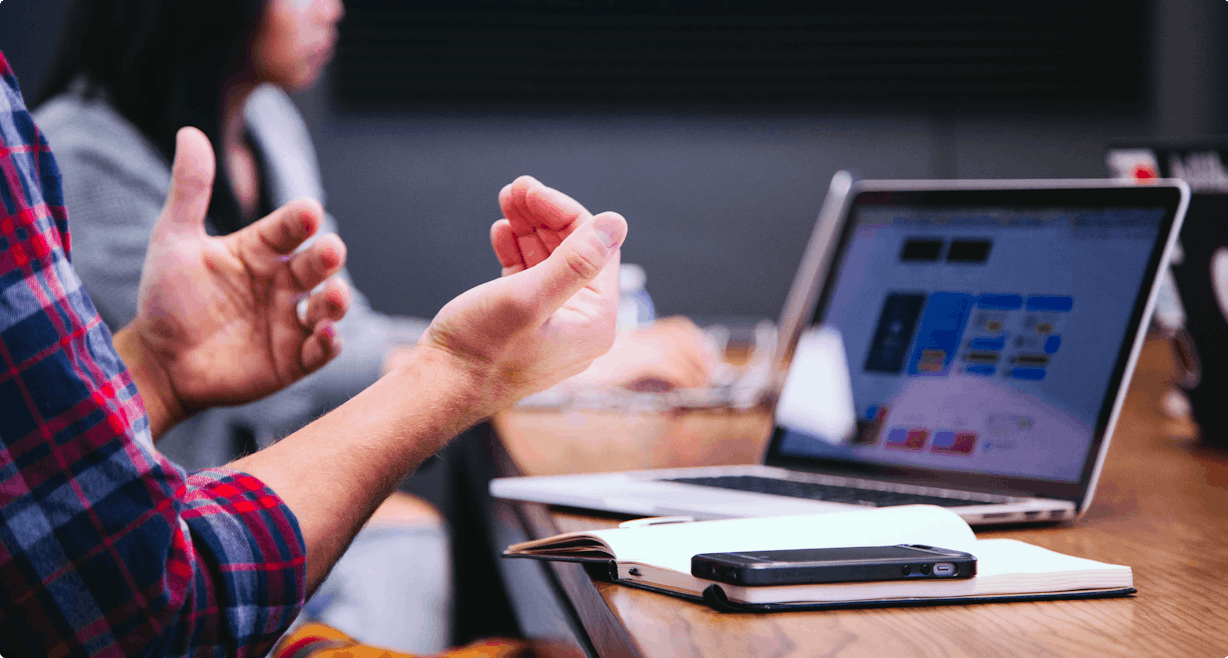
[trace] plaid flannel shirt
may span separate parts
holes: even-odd
[[[10,68],[0,53],[0,321],[0,656],[263,655],[291,623],[304,601],[304,546],[296,520],[281,500],[259,480],[237,472],[214,468],[188,475],[152,450],[147,416],[133,380],[112,345],[111,336],[69,264],[70,247],[58,169],[48,147],[25,108]]]

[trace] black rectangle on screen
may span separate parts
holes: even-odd
[[[947,262],[970,263],[982,263],[986,262],[992,246],[992,242],[988,240],[953,240],[948,251]]]
[[[943,244],[943,240],[927,239],[909,239],[905,243],[901,251],[900,256],[900,261],[938,261],[941,255]]]

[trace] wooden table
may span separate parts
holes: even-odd
[[[560,655],[671,657],[708,656],[1228,656],[1228,455],[1198,447],[1192,423],[1167,417],[1159,407],[1172,368],[1166,345],[1155,339],[1146,345],[1090,511],[1078,521],[1054,526],[1001,528],[977,532],[980,537],[1011,537],[1072,555],[1132,566],[1138,595],[1119,599],[827,611],[778,614],[722,614],[696,603],[592,579],[579,565],[558,563],[513,567],[523,574],[536,570],[547,584],[508,583],[518,615],[532,610],[562,618],[552,628],[530,623],[526,633],[548,640],[545,645]],[[633,415],[524,412],[509,413],[494,421],[506,450],[502,468],[536,474],[709,464],[754,462],[771,422],[765,412],[736,415],[708,412]],[[500,522],[520,529],[502,538],[543,537],[557,532],[613,526],[617,518],[501,500]]]

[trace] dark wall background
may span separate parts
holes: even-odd
[[[1180,137],[1228,132],[1228,4],[1206,0],[1155,0],[1148,15],[1144,99],[1132,105],[1029,104],[992,106],[798,103],[779,108],[703,111],[692,108],[535,106],[465,106],[359,110],[336,103],[328,80],[297,96],[317,143],[331,209],[350,248],[350,268],[359,286],[381,310],[429,317],[451,297],[498,274],[487,240],[489,223],[498,217],[497,190],[518,175],[526,172],[577,197],[594,210],[619,210],[632,222],[624,260],[644,264],[659,313],[684,313],[700,319],[777,316],[831,175],[842,167],[866,178],[945,177],[1100,177],[1106,175],[1103,154],[1109,142],[1156,136]],[[27,95],[32,95],[46,66],[66,0],[3,0],[0,4],[0,46],[18,74]]]

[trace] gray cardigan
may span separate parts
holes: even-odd
[[[125,326],[135,315],[138,286],[149,237],[169,189],[170,169],[166,160],[132,124],[117,113],[104,99],[84,99],[78,85],[40,107],[35,115],[61,170],[72,241],[72,261],[102,318],[113,331]],[[282,392],[250,405],[205,411],[170,431],[157,448],[185,468],[192,469],[220,465],[231,457],[235,427],[250,430],[262,446],[299,428],[314,417],[350,398],[378,378],[385,353],[394,345],[416,341],[428,322],[385,315],[372,310],[366,298],[354,288],[352,308],[339,326],[345,343],[342,354],[325,368]],[[245,120],[267,168],[264,176],[274,208],[296,198],[309,197],[324,201],[315,153],[304,122],[290,99],[276,87],[264,86],[253,94],[245,110]],[[322,232],[336,232],[336,222],[328,215]]]

